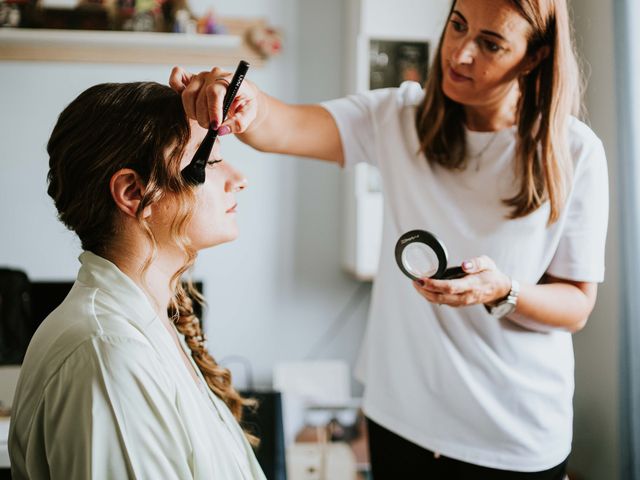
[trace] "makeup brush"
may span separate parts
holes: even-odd
[[[217,130],[209,129],[207,133],[191,161],[182,171],[182,176],[189,184],[198,185],[204,183],[205,179],[205,171],[209,157],[217,136]],[[225,119],[229,109],[235,98],[242,82],[245,77],[250,64],[242,59],[239,64],[229,85],[223,101],[223,110],[222,123]]]

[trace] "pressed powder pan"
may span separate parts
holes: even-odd
[[[466,274],[461,267],[447,268],[448,255],[444,244],[432,233],[422,230],[413,230],[404,234],[398,239],[395,249],[395,256],[398,266],[406,276],[413,280],[419,280],[426,278],[449,280],[464,277]]]

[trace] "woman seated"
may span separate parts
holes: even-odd
[[[157,83],[98,84],[82,93],[61,113],[48,144],[50,163],[48,193],[53,199],[61,221],[79,236],[83,250],[78,278],[64,302],[46,318],[32,339],[25,358],[15,396],[9,442],[13,479],[261,479],[265,478],[239,422],[247,401],[232,388],[229,371],[218,365],[206,349],[204,336],[192,305],[192,286],[183,287],[182,276],[193,264],[199,250],[233,240],[238,234],[235,216],[236,194],[247,185],[243,176],[219,156],[217,144],[208,160],[204,184],[193,186],[180,173],[189,164],[207,131],[186,117],[179,94]]]

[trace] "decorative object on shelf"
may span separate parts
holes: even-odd
[[[90,4],[82,4],[73,9],[63,8],[38,8],[37,14],[30,23],[30,27],[35,28],[70,29],[79,30],[102,30],[110,28],[111,21],[109,17],[109,13],[100,5]]]
[[[20,26],[21,17],[22,17],[19,6],[16,2],[12,2],[0,0],[0,27],[16,27]]]
[[[212,10],[209,10],[206,14],[199,18],[197,22],[197,33],[204,34],[223,34],[227,33],[226,30],[222,24],[215,16]]]
[[[180,9],[175,12],[175,16],[172,23],[173,27],[172,31],[175,33],[182,33],[191,34],[196,33],[197,29],[196,22],[192,17],[189,11],[185,9]]]
[[[85,4],[79,4],[73,11],[73,28],[83,30],[106,30],[111,28],[112,20],[107,10],[103,6],[98,3],[87,3]]]
[[[163,31],[177,33],[187,33],[192,34],[197,32],[197,18],[192,12],[188,5],[187,0],[164,0],[161,5],[161,7],[164,23]]]
[[[249,29],[248,34],[248,39],[251,46],[265,58],[278,54],[282,51],[282,34],[275,28],[260,24],[258,24]]]
[[[107,6],[108,10],[114,12],[112,25],[118,30],[147,32],[162,31],[164,26],[164,21],[161,8],[161,2],[158,0],[117,0],[117,3],[111,1],[111,6]],[[84,0],[87,1],[97,1],[95,0]],[[114,3],[116,8],[113,8]]]
[[[34,23],[37,16],[37,0],[0,0],[0,27],[29,27]]]

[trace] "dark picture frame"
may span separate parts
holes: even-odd
[[[429,56],[430,46],[428,41],[393,40],[383,39],[371,39],[369,45],[369,89],[396,87],[405,81],[415,81],[423,85],[426,79],[429,65]]]

